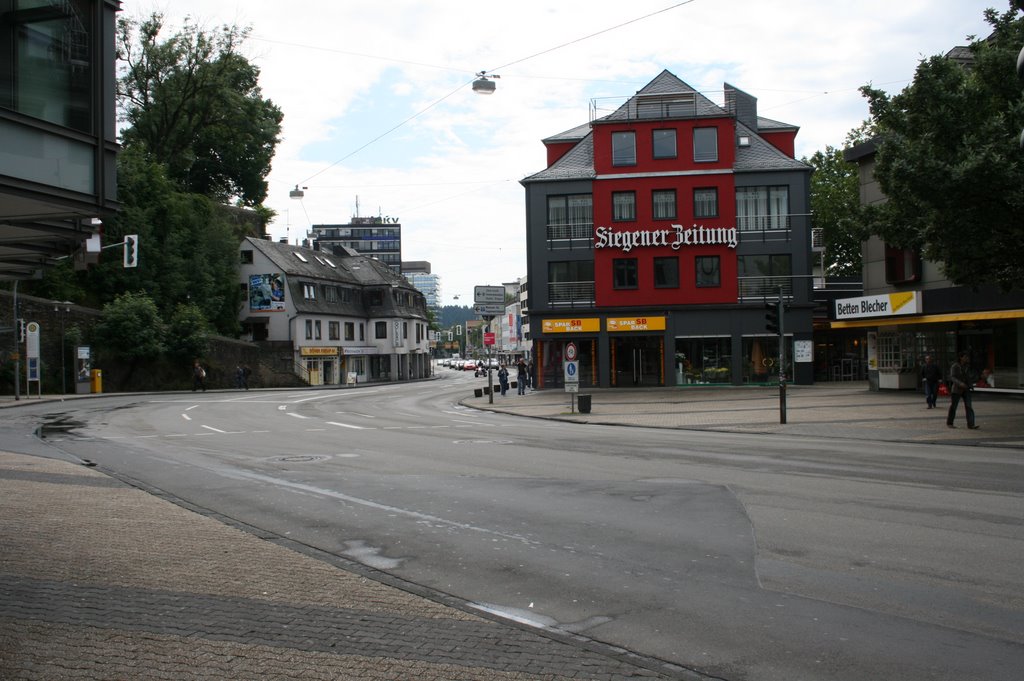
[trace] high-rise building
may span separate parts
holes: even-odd
[[[427,307],[434,311],[435,319],[439,318],[441,302],[441,281],[439,275],[431,273],[431,264],[426,261],[407,261],[401,263],[401,272],[414,287],[424,295]]]
[[[304,245],[316,250],[342,255],[346,249],[374,258],[390,267],[397,273],[401,273],[401,225],[396,218],[376,216],[378,217],[353,217],[348,224],[326,224],[312,225]]]

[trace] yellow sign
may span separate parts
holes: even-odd
[[[597,318],[577,318],[575,319],[545,319],[542,323],[542,333],[564,333],[597,332],[600,330],[600,320]]]
[[[606,326],[608,332],[654,331],[661,331],[666,329],[666,319],[663,315],[653,317],[623,318],[608,318]]]
[[[300,352],[301,356],[334,356],[338,355],[338,348],[334,347],[301,347]]]

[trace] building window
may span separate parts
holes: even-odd
[[[759,186],[757,187],[737,187],[736,192],[737,214],[737,226],[740,231],[784,230],[789,228],[788,199],[788,186]]]
[[[307,300],[316,300],[316,284],[303,283],[303,288],[304,298]]]
[[[409,334],[408,333],[408,322],[403,322],[402,329],[402,336],[403,340],[408,339]]]
[[[379,306],[383,305],[383,293],[379,290],[374,291],[370,291],[367,295],[367,306]]]
[[[737,256],[740,298],[762,298],[768,296],[777,296],[779,287],[783,288],[784,295],[790,295],[793,291],[792,268],[792,257],[788,254],[769,255],[761,254],[757,255]]]
[[[676,129],[657,129],[652,131],[652,154],[654,159],[668,159],[677,157]]]
[[[240,253],[240,264],[253,264],[253,250],[241,250]]]
[[[613,192],[612,196],[613,204],[613,221],[632,221],[636,219],[636,197],[635,192],[630,191],[626,192]]]
[[[910,249],[896,248],[886,244],[885,255],[885,264],[886,282],[892,284],[899,284],[915,282],[921,279],[921,260],[916,251]]]
[[[328,325],[329,331],[329,340],[336,341],[340,340],[340,323],[336,321],[330,321]]]
[[[359,323],[359,341],[365,341],[365,328],[364,323]]]
[[[591,258],[587,260],[561,261],[553,261],[548,263],[548,292],[549,302],[553,304],[573,304],[588,305],[594,303],[594,262]]]
[[[638,264],[637,259],[633,258],[613,259],[613,288],[618,289],[636,289],[638,286]]]
[[[697,288],[714,287],[718,287],[721,285],[720,280],[720,256],[697,256],[695,260],[696,284]]]
[[[310,341],[313,337],[313,325],[312,320],[308,319],[305,322],[305,339]]]
[[[322,325],[320,320],[315,320],[314,325],[314,340],[322,340]]]
[[[562,196],[549,196],[547,200],[548,214],[547,228],[549,240],[558,239],[591,239],[593,235],[593,217],[592,194],[577,194]]]
[[[654,288],[679,288],[679,268],[678,257],[672,257],[658,257],[654,258]]]
[[[652,192],[652,211],[653,219],[675,219],[677,215],[676,202],[676,190],[656,190]]]
[[[325,294],[325,298],[328,303],[334,303],[338,302],[338,296],[337,287],[329,285],[324,287]]]
[[[354,322],[345,322],[345,341],[354,341],[355,337]]]
[[[636,164],[636,145],[634,132],[612,132],[612,166],[630,166]]]
[[[380,321],[375,323],[375,339],[387,339],[387,322]]]
[[[718,203],[717,188],[699,188],[694,190],[693,194],[694,208],[694,218],[713,218],[718,217]]]
[[[95,48],[97,37],[93,31],[93,3],[82,0],[73,0],[61,3],[43,2],[4,2],[0,11],[3,16],[0,41],[3,45],[3,57],[0,69],[0,107],[14,110],[21,114],[87,133],[91,131],[94,109],[92,105],[93,81],[98,80],[94,62],[100,51]]]
[[[703,128],[695,128],[693,132],[694,154],[694,162],[713,162],[718,160],[717,135],[717,128],[707,127]]]

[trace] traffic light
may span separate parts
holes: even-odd
[[[781,313],[782,307],[780,302],[774,303],[765,303],[766,312],[765,317],[767,330],[774,334],[781,335]]]
[[[138,235],[126,235],[124,239],[123,268],[133,268],[138,266]]]

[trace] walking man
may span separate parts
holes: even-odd
[[[969,355],[966,351],[959,354],[959,361],[952,364],[949,375],[950,383],[951,402],[947,417],[947,427],[955,428],[954,422],[958,403],[963,399],[968,429],[978,429],[975,420],[975,414],[973,409],[971,396],[972,384],[969,375]]]

